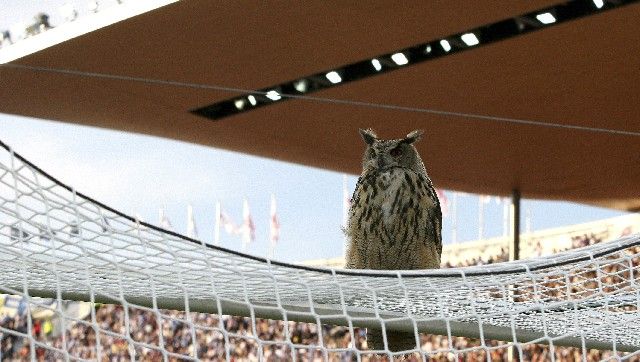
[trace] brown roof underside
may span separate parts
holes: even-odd
[[[189,114],[189,110],[233,97],[233,93],[211,90],[32,71],[0,67],[0,112],[155,135],[309,165],[358,174],[363,146],[356,129],[372,127],[383,137],[398,137],[417,127],[427,131],[418,147],[436,186],[470,192],[507,195],[517,187],[525,197],[576,201],[622,209],[640,208],[640,137],[535,126],[305,100],[283,102],[215,122]],[[55,68],[250,89],[258,89],[437,38],[553,4],[542,0],[523,2],[486,1],[434,2],[427,8],[421,1],[390,8],[387,2],[371,2],[358,6],[343,2],[253,2],[192,0],[180,2],[77,38],[22,59],[15,63]],[[612,11],[313,94],[318,97],[397,105],[640,132],[640,45],[638,41],[640,6],[633,5]]]

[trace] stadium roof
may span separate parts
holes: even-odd
[[[0,66],[0,112],[160,136],[355,174],[359,173],[363,146],[356,129],[372,127],[383,137],[399,137],[418,127],[427,132],[418,146],[436,186],[470,192],[505,195],[518,188],[524,197],[575,201],[628,210],[640,209],[640,42],[636,41],[640,30],[640,4],[617,7],[627,1],[578,1],[577,13],[591,6],[586,15],[569,20],[559,1],[539,0],[523,2],[471,1],[425,3],[418,1],[390,7],[388,3],[303,2],[252,2],[195,0],[178,2],[73,39],[10,63],[18,66]],[[317,76],[358,63],[362,65],[376,58],[386,70],[377,75],[343,74],[344,83]],[[298,92],[303,98],[273,101],[283,95],[286,83],[306,78],[315,93]],[[193,112],[239,101],[236,114],[219,115]],[[259,104],[253,109],[245,91],[264,90],[280,89],[274,98],[255,93]],[[468,46],[458,37],[475,28],[480,44]],[[434,59],[420,58],[414,51],[433,43]],[[409,65],[388,56],[405,49]]]

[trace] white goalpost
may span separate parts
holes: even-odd
[[[210,245],[140,221],[111,208],[59,182],[0,142],[0,294],[19,296],[24,304],[21,316],[0,318],[0,332],[4,356],[36,360],[42,358],[66,360],[104,359],[114,353],[132,360],[201,360],[234,359],[339,360],[347,355],[356,360],[412,354],[418,360],[455,360],[478,352],[488,361],[494,351],[510,349],[516,359],[525,360],[532,346],[545,345],[552,361],[554,348],[573,347],[586,360],[590,349],[606,350],[609,356],[618,360],[640,360],[640,235],[636,235],[546,257],[472,267],[417,271],[379,271],[331,269],[294,265],[256,257]],[[363,349],[364,328],[382,329],[384,335],[408,331],[415,340],[414,348],[406,351]],[[54,321],[55,337],[47,336],[33,312],[44,309]],[[69,301],[89,302],[89,313],[81,318],[69,311]],[[440,335],[440,345],[425,348],[423,334]],[[105,312],[100,304],[121,305]],[[474,338],[473,343],[458,343],[461,337]],[[243,356],[245,346],[252,353]]]

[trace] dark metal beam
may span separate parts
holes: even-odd
[[[512,214],[512,238],[510,246],[509,251],[510,260],[520,260],[520,230],[521,208],[521,195],[519,189],[514,189],[512,193],[511,216]]]

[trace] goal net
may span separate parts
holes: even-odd
[[[98,202],[62,184],[0,142],[0,293],[19,304],[14,315],[0,316],[1,358],[39,360],[120,359],[133,360],[366,360],[401,356],[418,360],[459,360],[471,355],[486,361],[510,354],[514,359],[527,360],[535,351],[552,360],[570,352],[570,357],[627,360],[640,360],[640,235],[534,259],[471,267],[421,271],[377,271],[329,269],[294,265],[247,255],[208,244],[144,223]],[[383,343],[379,350],[368,349],[365,329],[381,331]],[[400,335],[407,337],[410,347],[398,352],[386,342]]]

